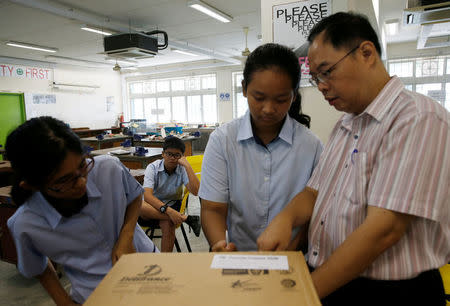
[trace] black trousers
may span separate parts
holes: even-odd
[[[398,305],[403,305],[446,306],[446,298],[442,279],[438,269],[426,271],[411,279],[390,281],[386,280],[376,280],[360,277],[350,282],[323,299],[321,301],[324,306],[329,305],[379,305],[383,306]]]

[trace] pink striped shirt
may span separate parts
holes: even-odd
[[[346,113],[336,124],[308,186],[319,191],[310,225],[308,261],[311,266],[316,267],[320,266],[346,238],[364,222],[368,205],[417,216],[401,240],[381,254],[361,275],[369,278],[388,280],[411,278],[423,271],[440,267],[450,261],[450,187],[450,114],[441,105],[427,97],[408,91],[397,77],[393,77],[362,114],[356,115]]]

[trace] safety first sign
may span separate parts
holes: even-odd
[[[23,78],[41,80],[50,80],[51,78],[52,69],[43,68],[35,67],[31,67],[19,65],[9,64],[0,64],[0,77],[6,77]]]

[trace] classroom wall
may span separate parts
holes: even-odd
[[[99,69],[70,66],[59,66],[57,67],[44,67],[53,70],[50,80],[43,80],[5,76],[0,76],[0,91],[4,92],[25,93],[25,99],[27,118],[44,115],[54,116],[68,123],[72,127],[79,127],[102,128],[110,127],[116,124],[118,115],[122,110],[122,95],[120,74],[109,69]],[[32,94],[56,95],[56,103],[46,104],[34,104],[32,100]],[[61,87],[58,89],[54,89],[49,86],[53,79],[56,82],[63,83],[92,85],[96,85],[100,88],[92,89],[73,87]],[[106,104],[107,96],[113,102],[108,113]],[[35,67],[41,67],[39,64],[27,63]]]

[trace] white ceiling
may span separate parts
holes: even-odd
[[[139,31],[148,31],[159,29],[167,32],[170,40],[190,46],[201,48],[208,54],[217,54],[218,58],[238,58],[245,47],[244,27],[249,27],[248,44],[251,51],[260,44],[257,36],[261,34],[260,7],[260,0],[203,0],[210,5],[233,17],[233,21],[229,23],[222,23],[190,8],[185,0],[67,0],[63,1],[45,0],[10,0],[12,1],[0,0],[0,57],[10,57],[52,62],[46,58],[49,53],[6,46],[5,42],[9,40],[25,42],[60,49],[55,55],[71,58],[106,63],[105,56],[99,53],[103,52],[103,36],[81,30],[80,26],[87,23],[80,16],[95,18],[97,27],[131,29]],[[200,54],[196,57],[178,54],[166,49],[152,59],[139,60],[138,66],[142,67],[210,59],[210,56]],[[380,0],[380,20],[396,18],[400,19],[406,0]],[[400,28],[400,33],[394,37],[387,37],[387,43],[410,41],[417,40],[419,26],[410,26],[406,29]]]

